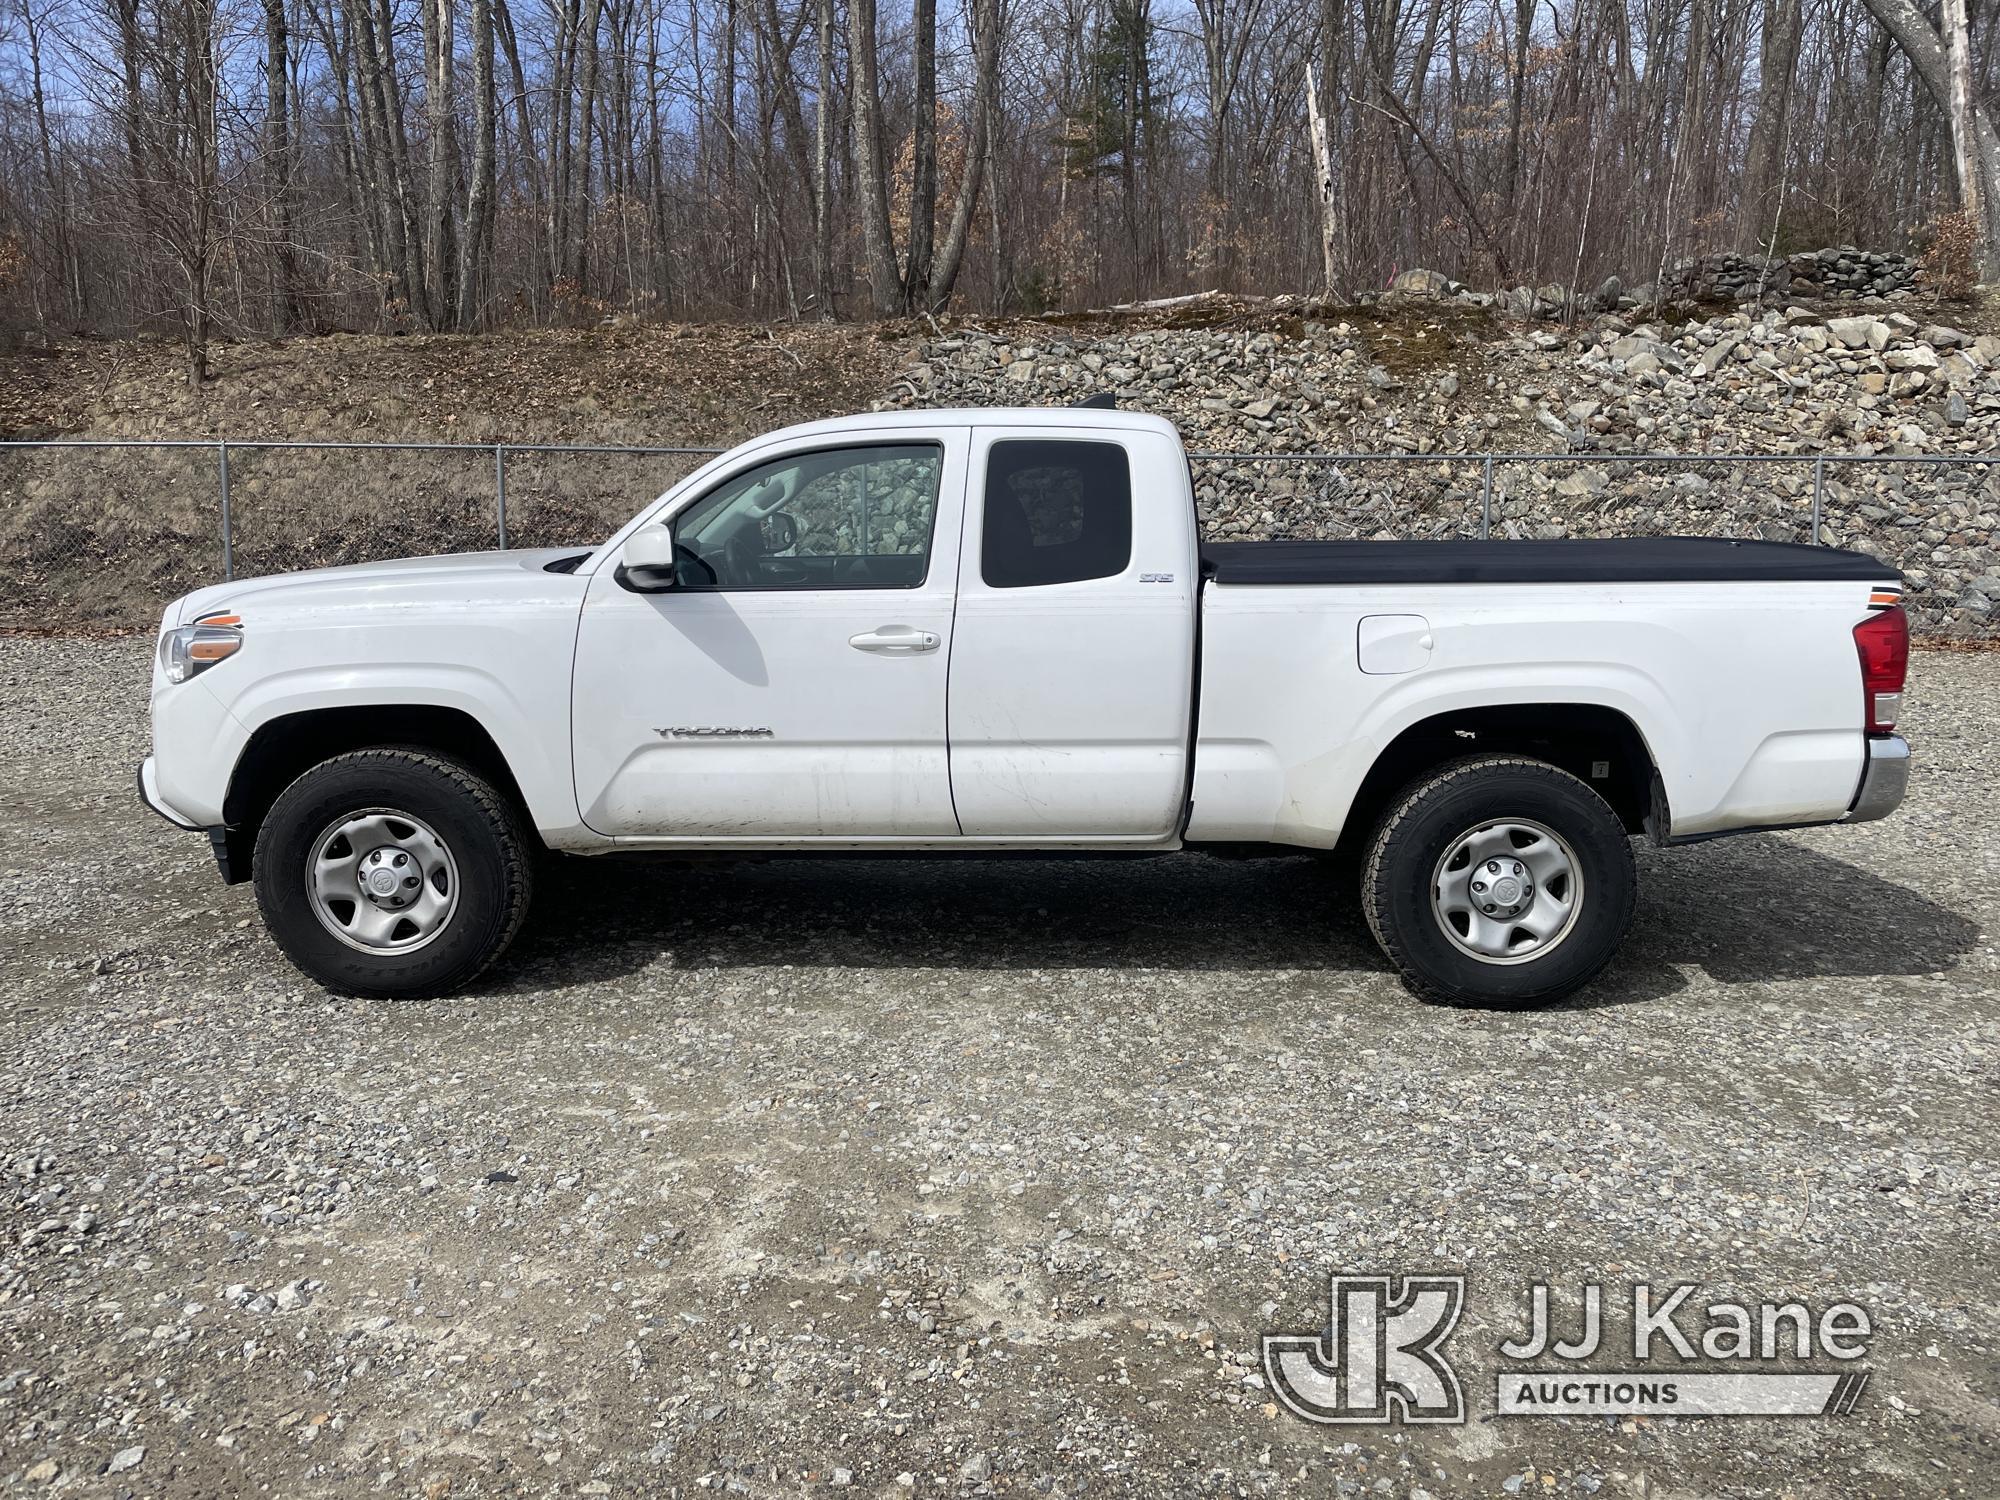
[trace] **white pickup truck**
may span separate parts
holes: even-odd
[[[1366,920],[1413,991],[1456,1003],[1530,1004],[1566,995],[1596,975],[1620,942],[1634,906],[1633,834],[1672,844],[1739,830],[1878,819],[1903,799],[1909,748],[1893,731],[1908,657],[1899,574],[1871,557],[1826,548],[1699,539],[1530,542],[1201,542],[1186,455],[1167,421],[1102,408],[877,413],[783,429],[712,460],[595,547],[436,557],[234,581],[190,593],[165,611],[152,686],[154,752],[138,772],[143,801],[175,824],[208,832],[226,881],[253,880],[266,925],[296,965],[333,990],[373,996],[430,996],[466,985],[501,954],[521,923],[545,851],[1129,851],[1286,846],[1354,855]]]

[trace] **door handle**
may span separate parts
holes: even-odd
[[[927,653],[936,650],[941,642],[937,634],[902,625],[887,625],[875,630],[854,635],[849,638],[849,644],[856,649],[877,654],[912,655]]]

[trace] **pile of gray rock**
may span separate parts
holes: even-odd
[[[1919,623],[1932,630],[2000,633],[2000,462],[2000,378],[2000,339],[1887,310],[1842,318],[1796,306],[1683,322],[1641,321],[1606,313],[1585,329],[1475,331],[1417,308],[1379,309],[1338,322],[1279,315],[1256,327],[1128,330],[1037,325],[956,328],[928,341],[894,382],[886,405],[1062,405],[1099,392],[1176,421],[1192,450],[1221,455],[1196,462],[1197,501],[1212,536],[1370,537],[1475,535],[1483,509],[1496,536],[1698,533],[1807,540],[1818,495],[1822,541],[1870,549],[1906,570]],[[1489,482],[1485,453],[1549,455],[1494,463]]]

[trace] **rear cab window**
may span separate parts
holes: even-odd
[[[1133,523],[1130,466],[1125,446],[1114,442],[1060,439],[995,441],[987,457],[981,544],[981,580],[991,588],[1037,587],[1115,576],[1125,571],[1131,561]]]

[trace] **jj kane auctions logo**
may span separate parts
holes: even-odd
[[[1496,1378],[1496,1413],[1504,1416],[1571,1415],[1810,1416],[1851,1412],[1868,1380],[1868,1371],[1844,1367],[1863,1357],[1873,1330],[1867,1311],[1851,1301],[1835,1303],[1816,1313],[1803,1302],[1702,1301],[1692,1283],[1662,1288],[1639,1282],[1609,1317],[1602,1285],[1583,1285],[1572,1337],[1559,1336],[1546,1282],[1529,1287],[1525,1331],[1497,1346],[1503,1365]],[[1323,1331],[1262,1336],[1264,1374],[1277,1399],[1294,1414],[1315,1423],[1463,1423],[1467,1413],[1463,1388],[1444,1347],[1465,1310],[1466,1282],[1462,1275],[1425,1274],[1402,1277],[1336,1274],[1329,1278],[1328,1320]],[[1582,1365],[1600,1356],[1622,1363],[1612,1370]]]

